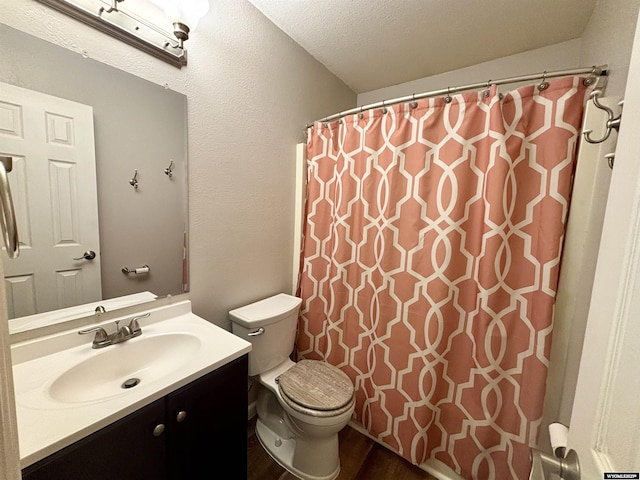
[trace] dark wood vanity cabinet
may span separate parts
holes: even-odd
[[[225,479],[246,480],[247,473],[247,356],[244,355],[166,396],[23,470],[23,480],[178,480],[219,478],[222,471]]]
[[[152,479],[163,480],[168,479],[165,464],[167,444],[163,436],[155,437],[152,432],[155,426],[164,422],[165,414],[164,399],[161,399],[100,430],[23,470],[23,480],[81,480]]]
[[[172,480],[191,479],[210,479],[223,478],[233,480],[247,480],[247,387],[248,365],[246,356],[231,370],[197,380],[167,396],[167,413],[170,426],[167,433],[168,448],[168,478]]]

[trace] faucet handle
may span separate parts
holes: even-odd
[[[120,327],[120,320],[117,320],[113,323],[115,323],[115,333],[116,335],[125,336],[130,336],[132,332],[130,326],[126,326]]]
[[[94,327],[87,329],[78,331],[78,334],[82,335],[91,333],[96,332],[93,342],[93,348],[97,348],[101,346],[105,346],[105,345],[110,343],[109,337],[104,328],[100,327]]]
[[[146,318],[150,316],[150,313],[146,313],[146,314],[134,317],[130,320],[129,327],[131,334],[136,336],[141,334],[142,332],[140,326],[138,322],[139,319]]]

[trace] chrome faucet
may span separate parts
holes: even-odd
[[[80,330],[77,334],[87,334],[95,332],[95,336],[92,344],[92,348],[96,349],[124,342],[132,338],[139,336],[142,332],[138,320],[143,318],[150,317],[150,312],[143,315],[133,317],[127,326],[120,327],[120,321],[115,321],[115,331],[109,335],[103,327],[93,327],[88,329]]]

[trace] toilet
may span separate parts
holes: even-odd
[[[253,346],[249,356],[249,376],[258,382],[256,435],[264,449],[286,470],[303,480],[334,480],[340,472],[338,433],[351,419],[355,406],[354,386],[348,376],[337,368],[325,362],[304,359],[295,364],[288,356],[293,352],[301,299],[287,294],[279,294],[229,312],[233,333],[250,342]]]

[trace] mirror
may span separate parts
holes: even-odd
[[[0,44],[4,45],[0,76],[0,154],[14,156],[14,169],[9,175],[17,216],[22,258],[28,264],[18,269],[4,250],[5,286],[10,317],[10,330],[19,329],[24,316],[94,302],[146,292],[144,298],[187,292],[187,126],[186,99],[183,95],[6,26],[0,24]],[[28,107],[4,94],[13,92],[13,87],[27,90],[26,96],[47,100],[79,103],[92,108],[95,169],[95,178],[80,176],[80,169],[66,157],[89,158],[91,153],[68,153],[69,149],[91,138],[91,129],[82,131],[75,114],[57,113],[35,101],[45,120],[32,122],[36,127],[44,122],[44,144],[57,143],[53,149],[37,155],[29,134]],[[43,243],[40,228],[43,224],[54,231],[53,238],[39,257],[35,255]],[[97,266],[99,287],[89,292],[88,269]],[[46,164],[42,175],[29,171],[37,156]],[[95,187],[94,200],[75,197],[93,183]],[[62,252],[72,265],[60,266],[50,260]],[[90,225],[97,231],[96,240],[86,243],[87,234],[82,229]],[[80,209],[94,202],[99,216],[82,213]],[[22,143],[1,142],[3,138],[20,138]],[[49,279],[49,287],[42,287],[41,278]],[[95,258],[88,258],[83,254],[95,251]],[[61,315],[50,315],[54,323]],[[48,187],[50,191],[36,199]]]

